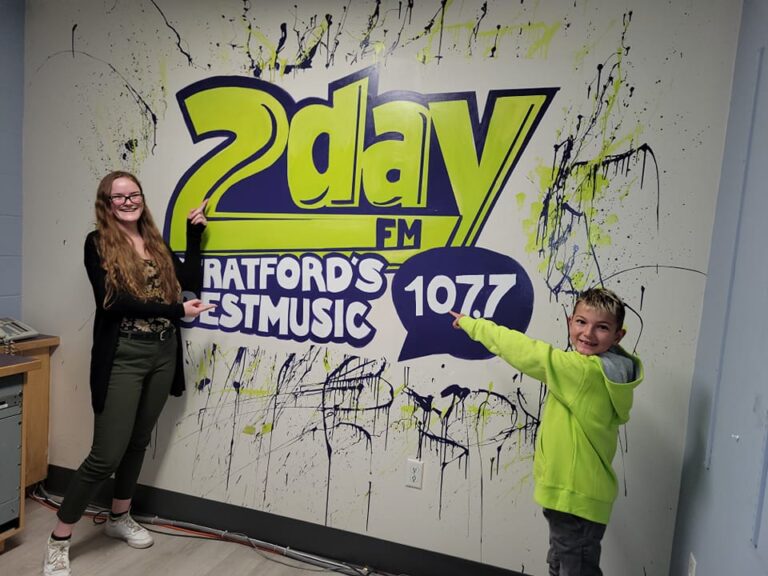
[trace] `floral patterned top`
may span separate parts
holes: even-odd
[[[126,332],[144,332],[159,333],[171,327],[173,323],[169,319],[160,317],[154,318],[138,318],[124,317],[120,326],[120,330]],[[145,294],[146,301],[160,303],[164,302],[163,294],[161,288],[159,270],[154,260],[144,260],[144,273],[146,281]]]

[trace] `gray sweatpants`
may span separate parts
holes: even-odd
[[[92,449],[71,480],[57,515],[62,522],[73,524],[80,519],[99,483],[115,473],[114,499],[128,499],[132,498],[152,431],[168,397],[174,376],[176,357],[176,337],[163,341],[133,340],[120,337],[116,352],[103,411],[95,415]]]

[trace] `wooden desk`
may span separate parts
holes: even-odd
[[[24,523],[25,475],[26,468],[25,451],[27,426],[24,421],[26,417],[26,398],[23,398],[22,403],[21,458],[19,489],[19,519],[17,525],[0,532],[0,552],[4,551],[6,539],[16,534],[22,530]],[[42,364],[40,360],[36,358],[23,356],[12,356],[0,354],[0,379],[20,374],[24,374],[24,388],[27,385],[30,372],[41,368]]]
[[[60,342],[57,336],[41,335],[33,338],[15,342],[13,346],[18,356],[40,360],[40,366],[27,372],[24,393],[22,424],[26,437],[25,450],[25,468],[26,487],[39,482],[47,477],[50,391],[50,356]]]

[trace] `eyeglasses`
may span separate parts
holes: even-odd
[[[128,195],[116,194],[109,197],[111,201],[114,205],[120,206],[124,205],[128,200],[133,204],[137,205],[143,203],[143,193],[139,192]]]

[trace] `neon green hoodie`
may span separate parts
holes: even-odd
[[[585,356],[578,352],[559,350],[544,342],[532,339],[522,333],[497,325],[491,321],[463,316],[459,322],[460,327],[472,338],[525,374],[546,384],[549,390],[537,434],[534,459],[535,501],[543,507],[568,513],[607,525],[617,493],[617,480],[612,464],[617,445],[618,427],[628,421],[633,399],[633,390],[643,379],[642,362],[616,345],[610,351],[631,360],[628,383],[617,383],[606,377],[600,355]]]

